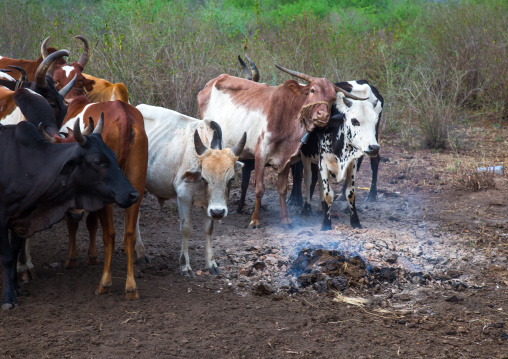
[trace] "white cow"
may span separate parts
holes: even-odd
[[[165,108],[141,104],[136,107],[144,117],[145,129],[149,143],[149,153],[146,183],[146,189],[157,197],[161,203],[170,198],[177,198],[182,240],[180,259],[180,268],[183,275],[194,275],[189,262],[188,243],[192,228],[191,217],[191,206],[195,205],[203,208],[206,241],[205,256],[205,269],[214,274],[220,273],[214,258],[211,237],[213,226],[213,219],[219,220],[228,215],[227,205],[230,187],[236,171],[244,165],[237,161],[246,143],[245,133],[237,144],[230,148],[222,149],[222,135],[220,126],[213,121],[196,119]],[[138,218],[137,231],[139,230],[139,216]]]

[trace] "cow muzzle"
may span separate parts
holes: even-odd
[[[209,210],[210,217],[211,217],[215,220],[219,220],[223,219],[226,215],[227,213],[225,209],[223,208],[215,208]]]
[[[139,193],[135,190],[126,195],[125,198],[116,201],[118,205],[122,208],[126,208],[129,207],[138,201],[140,197]]]
[[[379,154],[380,146],[378,145],[369,145],[367,150],[364,151],[364,153],[370,157],[375,157]]]
[[[67,210],[66,217],[69,222],[77,222],[81,221],[84,215],[85,211],[82,209],[72,209],[68,211]]]

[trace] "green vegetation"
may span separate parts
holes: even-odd
[[[315,1],[293,0],[233,0],[211,1],[186,0],[82,1],[57,0],[37,1],[0,2],[0,55],[9,57],[33,59],[38,58],[41,40],[51,35],[50,46],[72,50],[71,60],[77,60],[82,44],[71,37],[80,33],[88,38],[92,47],[92,56],[84,72],[116,82],[127,84],[133,104],[144,103],[163,106],[197,117],[196,95],[209,80],[222,73],[242,76],[235,57],[246,52],[259,65],[262,82],[281,84],[289,76],[275,69],[273,62],[314,76],[327,77],[332,82],[364,78],[380,89],[386,101],[382,132],[395,134],[407,145],[441,148],[458,142],[450,137],[450,129],[460,122],[483,120],[501,124],[508,122],[508,3],[504,0],[409,1],[405,0],[329,0]]]

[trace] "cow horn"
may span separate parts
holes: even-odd
[[[217,122],[213,121],[210,121],[210,126],[213,130],[213,135],[212,140],[210,144],[211,149],[215,149],[222,150],[222,131],[220,126]]]
[[[101,112],[97,125],[94,130],[93,133],[97,134],[102,135],[104,124],[104,114],[105,113]]]
[[[198,155],[199,156],[200,156],[205,153],[208,149],[202,142],[197,129],[196,129],[194,133],[194,141],[195,149]]]
[[[78,59],[78,64],[79,64],[84,68],[88,60],[89,56],[89,44],[87,40],[84,36],[80,35],[78,35],[74,37],[78,39],[80,39],[84,44],[84,48],[79,60]]]
[[[242,137],[238,143],[234,146],[231,149],[235,155],[235,156],[239,157],[244,148],[246,143],[246,138],[247,136],[245,131]]]
[[[309,83],[313,81],[313,77],[309,75],[298,72],[291,70],[285,68],[276,64],[274,65],[280,70],[309,82]]]
[[[43,128],[43,122],[40,122],[38,126],[38,128],[44,139],[49,142],[54,143],[55,141],[55,139],[47,134]]]
[[[82,134],[88,136],[92,134],[94,130],[94,122],[92,117],[90,115],[89,118],[89,123],[88,125],[84,130]]]
[[[77,73],[76,73],[73,79],[65,86],[59,91],[59,93],[64,99],[67,95],[72,89],[76,81],[77,77]]]
[[[8,73],[13,71],[9,69],[0,69],[1,72]],[[9,64],[8,66],[10,66]]]
[[[259,82],[260,74],[259,76],[259,71],[257,67],[253,61],[245,54],[245,57],[249,63],[250,67],[251,67],[252,81],[257,82]]]
[[[41,55],[44,60],[47,56],[49,56],[47,49],[47,42],[49,41],[50,37],[49,35],[43,42],[41,46]]]
[[[64,56],[69,56],[69,51],[65,50],[60,50],[51,54],[44,59],[39,66],[36,72],[35,77],[35,81],[36,85],[40,88],[47,88],[46,74],[48,70],[55,60],[62,58]]]
[[[337,93],[338,92],[342,92],[345,96],[355,100],[365,100],[369,98],[364,98],[358,97],[354,95],[353,95],[340,87],[336,85],[333,85]]]
[[[238,61],[239,61],[241,66],[244,73],[244,78],[248,80],[252,80],[252,73],[247,67],[245,63],[241,57],[242,56],[238,55]]]
[[[21,67],[13,65],[8,65],[8,67],[15,69],[21,73],[21,76],[20,81],[25,82],[27,82],[27,74],[25,70]]]
[[[376,107],[378,103],[378,99],[376,99],[373,103],[373,107],[375,108]]]
[[[74,125],[73,130],[74,138],[79,145],[82,146],[86,144],[86,139],[81,132],[80,127],[80,118],[78,117]]]

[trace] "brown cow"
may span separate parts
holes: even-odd
[[[277,87],[270,86],[223,74],[207,83],[205,87],[198,95],[198,104],[201,118],[212,118],[222,127],[225,146],[230,147],[238,142],[243,132],[247,132],[247,143],[239,159],[255,159],[256,197],[255,209],[249,225],[254,228],[260,225],[259,212],[262,198],[264,194],[264,169],[267,164],[273,166],[278,171],[278,188],[281,210],[280,214],[281,222],[285,226],[291,223],[286,204],[287,183],[290,165],[298,160],[302,137],[316,127],[326,126],[330,115],[330,111],[339,91],[352,98],[359,99],[334,85],[326,79],[312,77],[308,75],[285,69],[276,65],[280,69],[309,82],[307,86],[300,85],[296,80],[289,80]]]
[[[136,108],[122,101],[112,101],[92,104],[84,95],[74,99],[69,106],[62,131],[66,131],[67,126],[72,127],[79,118],[84,118],[84,127],[89,125],[88,117],[98,118],[99,114],[104,113],[104,127],[102,133],[103,140],[115,153],[120,167],[133,187],[140,193],[140,200],[125,210],[125,223],[124,248],[127,259],[127,278],[125,290],[127,299],[138,299],[139,295],[134,277],[134,254],[136,238],[136,225],[141,201],[145,187],[148,155],[148,142],[144,127],[143,116]],[[111,263],[115,240],[115,230],[113,224],[113,205],[109,205],[98,211],[89,214],[86,221],[90,237],[90,247],[86,261],[91,264],[97,263],[97,250],[95,244],[96,233],[99,219],[103,230],[104,252],[104,269],[100,284],[96,293],[101,294],[110,293],[112,281],[111,270]],[[77,266],[76,234],[79,222],[68,222],[70,240],[68,258],[66,262],[66,268]],[[65,139],[53,136],[54,142],[65,142],[74,141],[73,136]]]

